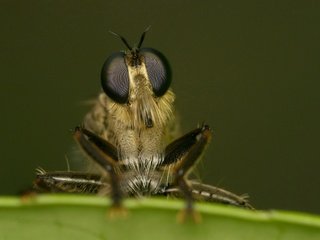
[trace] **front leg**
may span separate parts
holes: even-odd
[[[122,207],[121,203],[122,199],[122,193],[120,183],[119,175],[117,171],[119,170],[118,167],[117,159],[114,152],[115,147],[96,136],[92,133],[85,129],[80,127],[76,127],[73,135],[76,142],[80,145],[81,149],[109,175],[110,179],[111,196],[113,203],[113,208],[117,209]],[[108,155],[107,149],[113,149]]]
[[[196,164],[202,154],[212,135],[210,129],[208,125],[203,125],[202,127],[198,128],[178,139],[169,145],[166,149],[166,155],[162,166],[168,166],[173,165],[173,181],[172,185],[178,187],[184,196],[186,200],[186,207],[183,213],[182,218],[186,214],[196,218],[194,219],[197,220],[197,217],[193,209],[193,203],[192,190],[187,181],[187,177],[188,175]]]

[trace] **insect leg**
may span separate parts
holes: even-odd
[[[249,209],[255,209],[248,203],[247,196],[243,195],[244,196],[239,196],[233,193],[223,189],[213,186],[204,184],[194,181],[190,181],[188,182],[192,190],[192,193],[193,199],[202,201],[219,203],[241,207]],[[182,196],[181,190],[176,187],[168,187],[170,188],[166,189],[166,193],[170,194],[170,195],[178,197],[182,197],[181,194]]]
[[[191,187],[188,184],[187,179],[186,179],[189,173],[195,165],[197,161],[200,157],[204,150],[211,137],[211,132],[208,125],[204,125],[200,128],[198,128],[171,143],[166,149],[166,155],[163,164],[164,166],[173,164],[173,181],[172,185],[178,187],[184,196],[187,202],[185,213],[194,216],[193,205],[193,195]]]
[[[193,181],[190,182],[193,192],[194,198],[199,198],[209,202],[218,202],[231,205],[245,208],[250,209],[254,209],[248,202],[247,198],[249,197],[245,195],[240,196],[226,190],[213,186]]]
[[[192,147],[197,144],[198,140],[197,138],[201,136],[198,134],[200,134],[205,131],[207,135],[207,139],[203,147],[204,148],[207,142],[209,142],[211,136],[211,132],[210,131],[209,126],[205,125],[192,131],[177,139],[168,145],[165,150],[165,157],[163,163],[162,161],[162,166],[166,166],[172,164],[174,164],[178,162],[190,151]],[[193,164],[194,166],[194,162],[190,162],[192,167]],[[199,155],[196,160],[198,159],[201,154],[201,152]]]
[[[188,202],[188,204],[192,206],[192,200],[199,200],[211,202],[217,202],[246,208],[253,209],[244,196],[239,196],[226,190],[217,187],[204,184],[194,181],[187,181],[186,178],[192,167],[196,165],[196,163],[208,142],[211,136],[211,133],[208,126],[203,126],[202,128],[198,128],[176,140],[167,146],[165,159],[162,165],[165,166],[173,166],[175,178],[173,184],[166,189],[166,193],[170,194],[174,196],[181,197],[184,195]]]
[[[63,171],[46,172],[45,170],[38,168],[36,178],[34,182],[34,187],[36,191],[43,192],[57,192],[80,193],[92,194],[99,193],[103,189],[105,193],[108,189],[110,192],[110,187],[108,183],[102,179],[100,175],[77,172]]]
[[[89,139],[89,141],[93,143],[102,151],[107,155],[111,157],[113,160],[118,161],[118,155],[117,148],[109,142],[92,132],[85,128],[81,128],[81,130],[85,136]]]
[[[93,136],[94,134],[89,131],[84,129],[80,127],[76,127],[73,135],[76,141],[81,147],[87,155],[108,173],[110,178],[111,196],[113,202],[113,206],[117,208],[117,207],[121,207],[122,194],[120,184],[119,176],[117,172],[117,159],[113,159],[111,154],[110,155],[102,149],[99,143],[96,143],[97,138]]]

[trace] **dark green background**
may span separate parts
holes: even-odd
[[[0,194],[13,194],[30,185],[34,176],[34,169],[39,166],[49,170],[63,170],[67,169],[64,155],[72,156],[75,150],[69,130],[80,123],[87,110],[84,101],[95,96],[100,90],[99,75],[102,64],[109,54],[124,48],[123,44],[107,31],[112,30],[126,36],[129,42],[137,42],[141,32],[149,25],[153,26],[146,38],[144,46],[153,47],[163,52],[170,61],[173,71],[173,87],[177,95],[176,104],[181,116],[183,130],[188,131],[204,121],[212,126],[215,135],[199,170],[204,181],[240,193],[250,193],[252,203],[258,208],[272,209],[277,208],[307,211],[320,213],[320,152],[319,147],[320,123],[320,82],[320,1],[176,1],[48,1],[2,1],[0,8],[0,77],[1,131]]]

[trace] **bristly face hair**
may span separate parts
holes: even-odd
[[[182,197],[186,199],[186,213],[193,213],[193,200],[202,200],[223,203],[248,208],[252,208],[245,198],[224,190],[188,179],[189,174],[198,161],[211,138],[210,126],[204,125],[193,130],[167,145],[165,140],[173,137],[175,123],[173,102],[175,97],[170,87],[171,81],[171,69],[165,56],[157,50],[152,48],[141,48],[142,44],[149,27],[142,34],[138,46],[132,48],[125,38],[111,31],[111,33],[121,39],[127,48],[126,51],[113,53],[104,63],[101,73],[101,83],[103,91],[99,96],[92,110],[87,114],[81,127],[76,127],[73,136],[87,156],[100,167],[102,174],[87,174],[79,172],[46,172],[42,170],[38,172],[35,186],[39,189],[63,192],[75,192],[98,193],[111,196],[115,208],[120,206],[124,196],[151,196],[156,195]]]

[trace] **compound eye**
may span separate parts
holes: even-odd
[[[102,68],[101,75],[101,81],[102,87],[105,93],[113,100],[118,103],[124,104],[124,103],[128,102],[129,88],[129,76],[127,66],[125,62],[125,53],[118,52],[111,55],[105,62]]]
[[[164,55],[158,51],[154,49],[150,48],[142,48],[139,52],[144,58],[147,71],[149,79],[153,89],[154,94],[159,97],[165,94],[165,93],[168,89],[170,87],[171,81],[171,70],[168,62]]]

